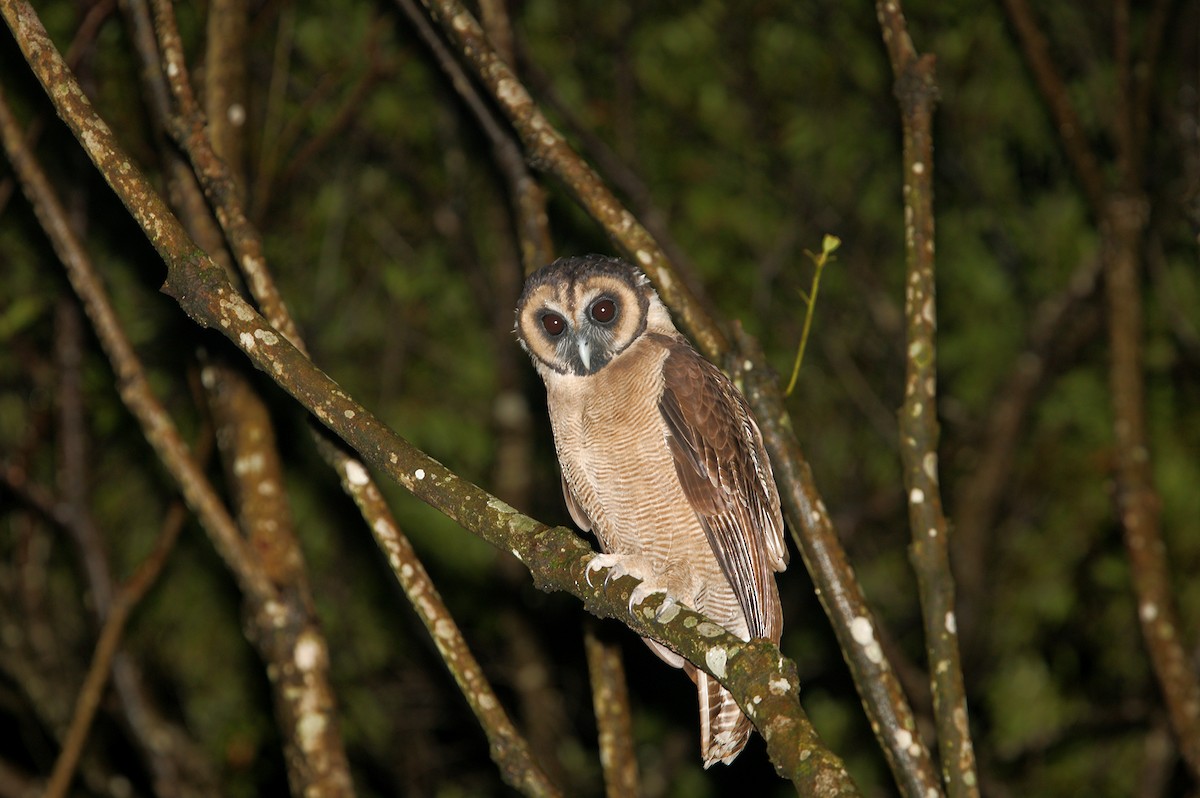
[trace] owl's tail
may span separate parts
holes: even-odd
[[[716,762],[730,764],[745,746],[753,729],[752,723],[743,713],[730,693],[722,687],[716,680],[687,663],[683,666],[697,686],[699,702],[701,753],[706,769]]]

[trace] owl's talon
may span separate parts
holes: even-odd
[[[624,574],[624,571],[620,570],[620,564],[618,559],[615,555],[607,554],[597,554],[590,560],[585,568],[585,578],[590,588],[595,586],[592,580],[592,574],[597,571],[607,568],[609,569],[605,577],[604,584],[605,588],[611,579],[616,578]]]
[[[631,592],[628,608],[631,615],[634,614],[634,607],[641,604],[652,595],[660,594],[665,597],[664,601],[658,612],[661,613],[666,607],[668,602],[674,603],[674,601],[664,588],[651,585],[644,581]]]

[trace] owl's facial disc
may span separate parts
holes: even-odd
[[[517,331],[522,344],[544,372],[573,376],[587,376],[595,374],[616,359],[639,339],[659,303],[646,278],[632,266],[610,259],[595,257],[561,259],[530,276],[518,305]]]

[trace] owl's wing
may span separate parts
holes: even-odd
[[[680,339],[670,341],[664,365],[664,387],[659,408],[668,430],[667,439],[682,487],[698,517],[722,569],[738,596],[752,637],[777,637],[783,623],[773,588],[774,572],[785,569],[788,555],[784,540],[780,503],[759,429],[743,397],[723,373]]]

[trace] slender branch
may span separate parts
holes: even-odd
[[[1182,756],[1195,780],[1200,781],[1200,685],[1184,643],[1184,629],[1175,606],[1167,554],[1161,527],[1161,502],[1154,483],[1147,432],[1142,355],[1142,307],[1138,248],[1145,223],[1145,208],[1140,200],[1115,194],[1102,226],[1106,256],[1106,289],[1111,360],[1110,373],[1116,460],[1115,499],[1129,559],[1141,630]]]
[[[1116,460],[1116,503],[1129,561],[1143,636],[1183,758],[1195,779],[1200,780],[1200,685],[1182,641],[1181,626],[1175,607],[1161,527],[1160,501],[1154,483],[1146,429],[1142,350],[1141,246],[1148,213],[1141,182],[1143,134],[1148,108],[1134,77],[1128,0],[1115,0],[1113,40],[1117,95],[1112,101],[1117,109],[1113,137],[1117,145],[1115,190],[1108,191],[1048,51],[1048,45],[1025,0],[1005,0],[1009,16],[1020,35],[1026,56],[1048,106],[1059,123],[1059,133],[1099,225],[1102,240],[1111,360],[1110,373]],[[1168,10],[1161,2],[1154,7],[1147,30],[1146,73],[1154,67]]]
[[[892,66],[904,133],[903,160],[905,210],[907,354],[904,404],[900,416],[900,434],[913,542],[910,552],[919,586],[942,774],[950,797],[969,798],[980,795],[958,643],[954,581],[949,562],[949,531],[941,502],[937,456],[939,432],[937,418],[936,323],[934,243],[932,114],[937,97],[933,56],[918,56],[908,33],[899,0],[877,0],[877,12]]]
[[[468,77],[413,0],[397,0],[397,4],[412,23],[476,119],[492,146],[495,160],[507,182],[514,214],[524,271],[529,273],[554,259],[554,251],[546,208],[545,192],[526,167],[522,153],[508,130],[503,129]],[[493,9],[493,14],[502,15],[502,9]]]
[[[526,742],[520,735],[488,682],[487,678],[407,537],[400,528],[362,463],[329,440],[318,440],[318,449],[325,460],[338,473],[344,490],[354,500],[393,572],[418,616],[429,632],[443,660],[459,687],[488,738],[491,755],[506,782],[528,796],[553,796],[561,794],[534,759]]]
[[[641,795],[637,761],[633,745],[632,722],[624,670],[619,646],[600,637],[596,623],[589,623],[585,626],[584,640],[592,691],[594,712],[596,717],[600,757],[605,783],[605,794],[609,798]]]

